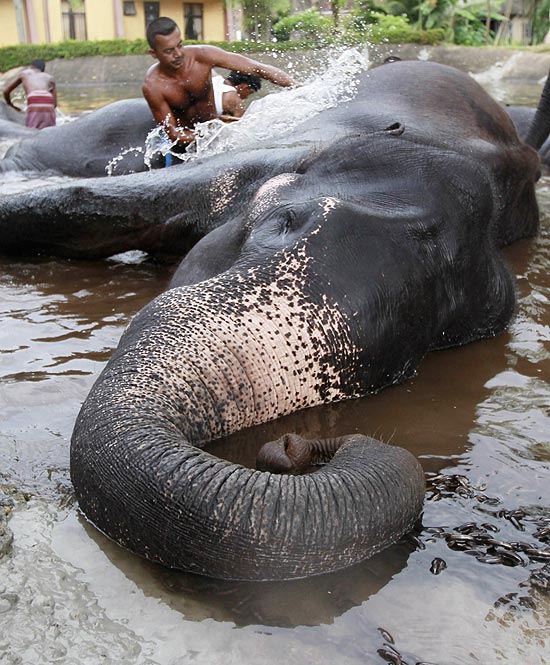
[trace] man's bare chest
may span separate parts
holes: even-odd
[[[171,82],[164,88],[164,96],[170,107],[175,111],[184,112],[198,103],[208,102],[211,95],[211,81],[209,80],[198,82],[190,82],[185,80]]]

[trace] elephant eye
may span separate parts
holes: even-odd
[[[288,208],[284,210],[283,218],[282,231],[285,234],[289,232],[293,229],[295,221],[297,216],[295,210],[291,209],[292,208]]]

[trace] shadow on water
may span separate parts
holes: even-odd
[[[491,392],[484,385],[495,373],[503,370],[506,364],[506,341],[503,337],[493,340],[483,340],[461,348],[431,353],[423,360],[418,375],[406,382],[361,399],[312,408],[213,442],[206,448],[213,454],[253,467],[260,443],[278,438],[287,431],[294,431],[307,438],[342,435],[358,432],[407,448],[420,459],[426,471],[437,471],[452,462],[453,457],[463,452],[475,415],[476,406]]]
[[[261,624],[265,626],[284,628],[329,624],[353,607],[358,606],[378,591],[407,565],[407,560],[417,545],[411,537],[406,537],[394,546],[356,566],[325,575],[284,582],[250,582],[217,580],[173,570],[142,560],[133,559],[117,545],[100,534],[82,519],[87,534],[97,543],[109,560],[127,578],[133,581],[146,595],[162,599],[170,608],[178,611],[189,621],[202,621],[206,619],[232,622],[238,627]]]

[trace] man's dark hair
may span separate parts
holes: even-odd
[[[235,87],[240,84],[247,84],[256,92],[260,90],[262,85],[261,79],[257,76],[240,72],[233,69],[229,74],[226,79],[231,85]]]
[[[177,24],[171,18],[165,17],[160,17],[153,20],[147,27],[146,32],[146,36],[149,46],[153,49],[156,47],[155,40],[156,35],[168,35],[178,28]]]
[[[30,64],[33,67],[43,72],[45,71],[45,66],[46,64],[44,60],[40,59],[33,59]]]

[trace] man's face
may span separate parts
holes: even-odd
[[[180,30],[176,28],[173,32],[167,35],[155,35],[155,48],[150,51],[151,55],[158,60],[163,67],[174,70],[179,69],[183,63],[183,47]]]
[[[237,92],[240,98],[244,100],[245,99],[249,96],[255,92],[248,84],[244,83],[237,85]]]

